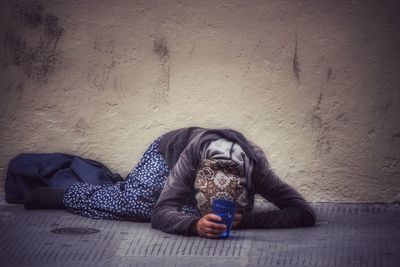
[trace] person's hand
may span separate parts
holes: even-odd
[[[207,238],[220,238],[222,233],[226,231],[226,226],[225,224],[217,223],[222,221],[222,220],[219,216],[210,213],[203,216],[196,224],[196,232],[201,236]]]
[[[234,217],[234,219],[232,225],[232,229],[237,229],[237,228],[240,223],[242,218],[242,214],[240,213],[236,213]]]

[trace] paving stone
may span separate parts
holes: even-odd
[[[400,265],[400,206],[380,204],[347,204],[313,203],[318,219],[317,226],[308,228],[282,229],[258,229],[233,231],[231,238],[224,240],[214,240],[197,237],[187,237],[167,234],[151,228],[149,223],[142,223],[123,221],[95,220],[83,217],[64,211],[25,211],[21,205],[0,203],[0,266],[281,266],[351,266],[396,267]],[[81,229],[72,228],[70,232],[64,229],[61,233],[54,233],[55,229],[77,227]],[[98,229],[98,233],[91,233],[89,229]]]

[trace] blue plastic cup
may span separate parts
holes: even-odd
[[[212,204],[212,212],[222,218],[222,221],[218,223],[220,223],[225,224],[227,230],[221,234],[221,238],[227,238],[230,236],[230,232],[235,214],[236,212],[236,207],[235,202],[232,201],[228,199],[218,198],[220,199],[215,199]]]

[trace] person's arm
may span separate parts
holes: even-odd
[[[171,171],[169,176],[157,202],[153,210],[151,218],[151,224],[153,228],[161,230],[168,233],[187,235],[199,235],[206,238],[220,238],[221,234],[226,230],[226,225],[217,222],[222,220],[219,216],[212,214],[206,214],[202,217],[187,215],[179,211],[186,201],[189,195],[194,194],[194,182],[196,174],[196,168],[199,164],[200,158],[191,151],[192,147],[187,147],[181,154],[177,162]]]
[[[314,212],[310,205],[306,201],[294,188],[284,182],[277,176],[273,170],[269,168],[268,164],[265,159],[261,164],[257,177],[255,177],[254,185],[257,193],[264,197],[264,198],[278,207],[280,209],[269,211],[252,211],[244,214],[238,228],[286,228],[312,226],[315,225],[316,217]],[[263,158],[266,157],[262,152]]]
[[[167,178],[166,183],[155,206],[154,207],[151,218],[151,225],[153,228],[161,230],[168,233],[188,235],[195,235],[196,233],[192,231],[194,225],[200,218],[200,217],[188,215],[180,211],[181,208],[190,194],[193,194],[192,190],[194,182],[196,169],[195,168],[197,159],[191,158],[190,148],[186,148],[181,155]]]

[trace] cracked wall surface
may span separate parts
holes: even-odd
[[[163,132],[184,126],[230,127],[240,131],[263,148],[276,172],[287,182],[295,187],[310,201],[361,202],[391,201],[400,190],[400,33],[400,6],[398,1],[170,1],[48,1],[40,0],[8,1],[0,0],[0,124],[0,170],[3,184],[9,160],[22,152],[64,152],[99,160],[124,177],[136,163],[149,144]]]

